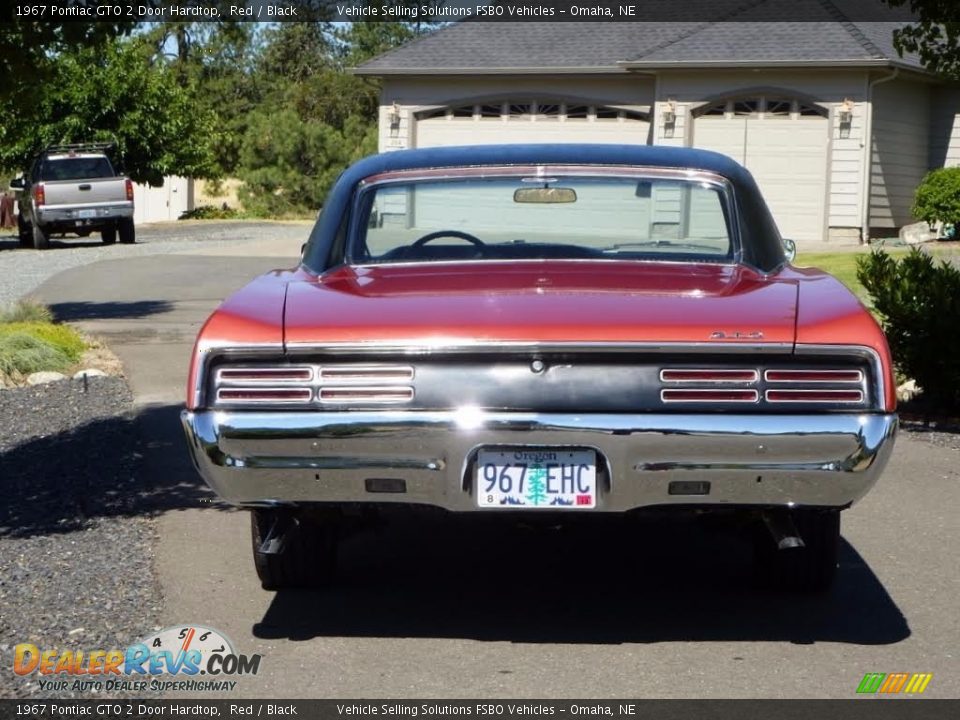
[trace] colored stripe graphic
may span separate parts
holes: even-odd
[[[909,677],[909,673],[893,673],[889,674],[878,692],[883,693],[894,694],[900,692]]]
[[[904,692],[907,693],[919,694],[923,693],[932,678],[932,673],[914,673],[908,683]]]
[[[897,673],[866,673],[855,691],[859,694],[873,694],[877,693],[884,694],[923,694],[933,677],[933,673],[912,673],[899,672]]]
[[[878,691],[886,676],[885,673],[866,673],[856,691],[858,693],[872,694]]]

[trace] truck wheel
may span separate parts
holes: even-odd
[[[116,226],[109,226],[101,229],[101,234],[102,244],[109,245],[116,243],[117,234],[117,230]]]
[[[32,227],[32,231],[33,247],[38,250],[44,250],[49,248],[50,232],[46,229],[35,223]]]
[[[804,544],[803,548],[778,549],[766,528],[759,526],[755,540],[755,557],[760,578],[775,589],[801,593],[824,592],[831,587],[835,578],[838,563],[840,531],[840,511],[831,509],[815,510],[797,510],[793,514],[794,523]]]
[[[127,218],[119,221],[118,226],[119,239],[122,244],[135,244],[135,230],[134,223],[132,218]]]
[[[274,590],[297,588],[316,588],[329,584],[334,573],[337,544],[337,525],[334,517],[324,518],[306,517],[302,514],[289,516],[290,525],[286,535],[286,542],[280,553],[270,554],[261,552],[261,546],[282,511],[255,508],[251,513],[252,542],[255,568],[264,590]]]

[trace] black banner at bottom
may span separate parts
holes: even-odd
[[[476,700],[111,700],[0,700],[0,720],[39,718],[100,718],[114,720],[125,718],[222,718],[229,720],[296,718],[327,720],[381,718],[392,720],[399,718],[437,719],[464,718],[500,719],[509,718],[613,718],[617,720],[800,720],[938,720],[960,717],[960,700],[910,699],[885,699],[872,697],[847,700]]]

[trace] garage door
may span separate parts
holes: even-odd
[[[648,144],[650,132],[648,114],[639,111],[609,106],[538,102],[503,102],[499,103],[475,104],[435,109],[418,113],[415,134],[415,146],[426,147],[477,144],[520,143],[559,143],[568,142]]]
[[[782,98],[757,98],[745,100],[726,101],[712,105],[700,112],[694,123],[693,144],[697,147],[716,151],[728,155],[747,167],[755,177],[771,209],[783,236],[800,241],[822,241],[824,236],[829,133],[825,110],[813,105]]]

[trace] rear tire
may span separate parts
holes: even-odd
[[[101,230],[101,235],[102,243],[106,245],[111,245],[115,243],[117,238],[117,230],[116,226],[110,226]]]
[[[338,532],[336,517],[307,517],[299,513],[292,516],[293,527],[289,530],[286,545],[279,554],[267,554],[260,552],[260,547],[281,511],[254,508],[251,512],[252,542],[255,568],[264,590],[323,587],[331,582],[335,569]]]
[[[122,244],[135,244],[135,230],[134,223],[132,218],[127,218],[119,221],[118,228],[119,239]]]
[[[32,231],[33,247],[38,250],[45,250],[49,248],[50,234],[48,230],[37,224],[32,225]]]
[[[832,585],[836,576],[839,553],[840,525],[840,511],[831,509],[818,510],[798,510],[793,513],[792,518],[804,543],[804,548],[778,549],[765,527],[759,526],[755,540],[755,558],[760,577],[766,584],[776,589],[799,593],[826,592]]]

